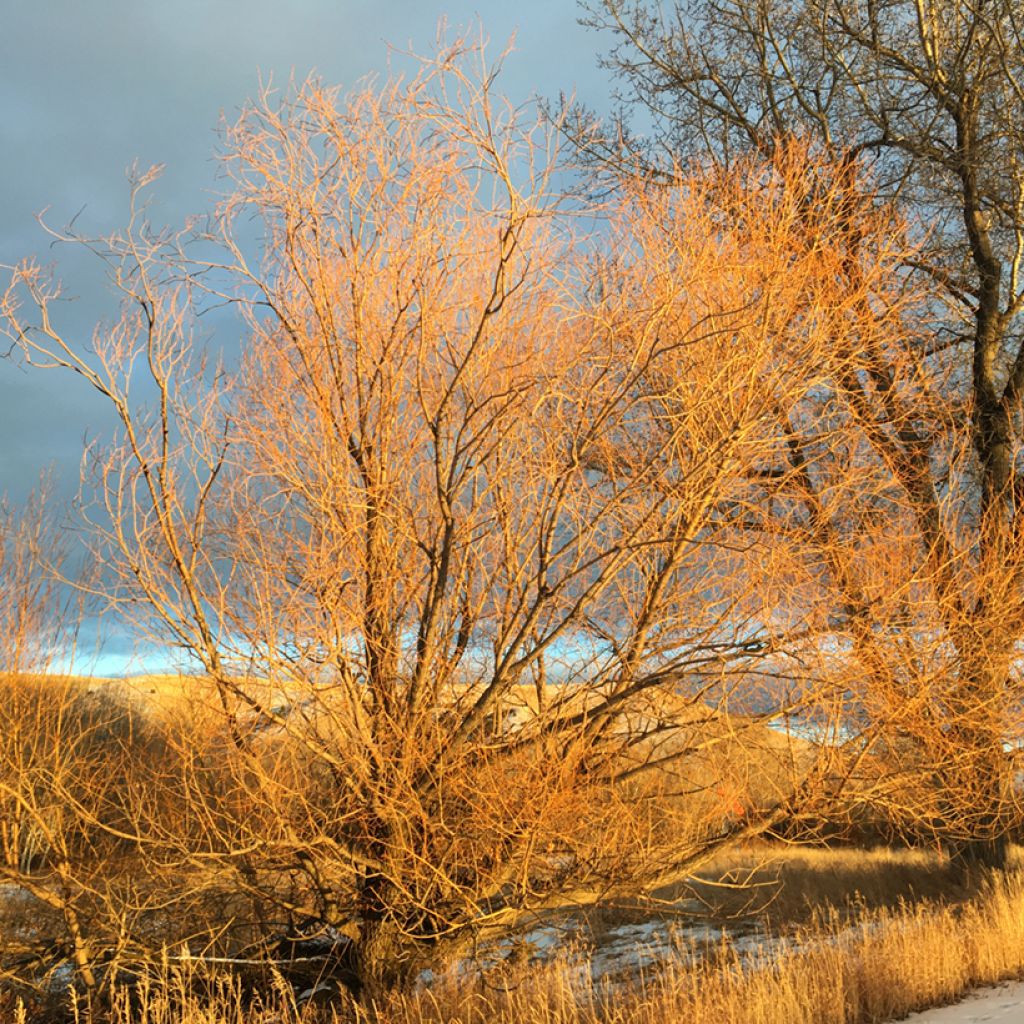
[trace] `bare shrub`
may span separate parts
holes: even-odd
[[[829,722],[842,690],[771,685],[784,657],[820,658],[822,629],[805,569],[782,543],[768,548],[763,486],[793,435],[778,409],[813,401],[818,367],[841,330],[876,338],[901,331],[915,299],[893,281],[907,243],[892,216],[864,217],[863,273],[850,274],[807,234],[796,187],[814,179],[823,223],[847,210],[845,179],[802,148],[725,173],[696,169],[667,190],[658,181],[626,182],[607,210],[606,234],[586,239],[556,188],[555,133],[500,100],[480,51],[458,44],[405,80],[361,89],[344,99],[312,80],[283,97],[260,96],[227,131],[226,167],[234,186],[215,223],[223,260],[191,260],[179,239],[147,228],[137,180],[129,228],[98,246],[123,301],[121,320],[85,354],[58,331],[53,304],[59,290],[36,265],[19,267],[2,304],[7,329],[34,362],[76,372],[108,399],[121,422],[121,439],[91,460],[93,542],[107,573],[109,606],[196,659],[215,697],[209,726],[167,723],[159,757],[138,758],[133,736],[124,790],[60,783],[81,821],[99,825],[96,842],[125,842],[152,883],[128,945],[153,952],[182,935],[169,913],[160,928],[157,892],[195,927],[189,948],[241,956],[318,943],[367,1001],[411,985],[420,970],[469,956],[479,943],[565,909],[611,898],[641,901],[723,847],[803,815],[844,778],[834,750],[767,731],[789,709]],[[212,297],[238,309],[248,337],[236,374],[214,367],[193,345],[195,311]],[[260,262],[248,258],[234,232],[241,218],[260,221],[266,245]],[[150,411],[136,405],[128,383],[144,374],[157,400]]]

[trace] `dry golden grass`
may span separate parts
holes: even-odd
[[[969,989],[1018,975],[1024,968],[1024,876],[1017,872],[986,886],[978,898],[962,906],[921,903],[916,906],[861,912],[853,923],[838,914],[823,911],[783,945],[766,944],[752,954],[724,945],[714,963],[687,964],[682,959],[616,990],[590,982],[588,973],[563,963],[524,972],[499,993],[486,978],[472,987],[460,982],[400,1002],[380,1016],[391,1024],[438,1024],[449,1021],[478,1024],[666,1024],[691,1021],[706,1024],[852,1024],[885,1021],[928,1006],[953,1001]]]
[[[815,849],[762,844],[723,854],[704,867],[695,883],[654,894],[668,903],[697,895],[711,919],[737,922],[755,916],[785,937],[785,945],[768,945],[756,956],[723,945],[713,964],[689,965],[684,958],[610,989],[607,982],[593,983],[584,958],[510,967],[475,980],[464,977],[441,981],[430,990],[395,1001],[378,1013],[379,1020],[388,1024],[438,1024],[442,1021],[575,1024],[689,1021],[846,1022],[874,1021],[957,995],[972,986],[1024,971],[1024,873],[981,892],[964,883],[945,857],[934,851]],[[166,970],[143,988],[118,993],[112,1014],[94,1018],[124,1024],[252,1024],[328,1020],[342,1009],[300,1010],[286,985],[263,994],[269,1005],[258,1007],[228,978],[219,979],[205,998],[180,971]],[[195,736],[213,698],[212,685],[200,678],[141,677],[129,680],[49,680],[48,694],[81,688],[111,699],[103,705],[128,707],[168,726],[173,718]],[[623,921],[622,907],[594,913],[593,936]],[[726,751],[735,744],[732,719],[719,715]],[[16,1010],[0,990],[0,1022],[15,1019]],[[54,1021],[52,1006],[25,1020]],[[133,743],[141,744],[142,733],[132,729]],[[152,761],[154,754],[140,745],[140,754]],[[742,737],[757,736],[757,730],[741,729]],[[1018,849],[1013,866],[1024,868]],[[650,908],[632,911],[648,919]]]
[[[450,974],[429,989],[395,999],[371,1013],[346,1004],[300,1008],[285,985],[274,986],[258,1006],[244,999],[239,986],[228,979],[205,985],[203,997],[187,972],[167,967],[143,987],[118,993],[112,1014],[92,1018],[80,1007],[78,1020],[130,1024],[312,1024],[357,1020],[375,1024],[676,1024],[862,1024],[892,1020],[919,1009],[956,1000],[970,989],[1020,975],[1024,969],[1024,872],[1017,870],[984,883],[972,899],[960,904],[926,900],[893,908],[863,909],[852,918],[829,908],[821,909],[801,928],[751,951],[724,942],[712,959],[688,961],[683,957],[618,984],[592,980],[586,959],[570,955],[546,964],[517,964],[474,978]],[[791,883],[802,876],[809,884],[850,873],[931,877],[939,865],[934,854],[850,851],[793,851],[777,868]],[[5,1019],[33,1021],[32,1014],[19,1019],[12,1008]]]
[[[826,905],[840,918],[852,920],[865,912],[925,902],[954,904],[978,895],[980,877],[968,878],[956,863],[935,848],[911,849],[887,847],[813,847],[754,840],[741,847],[719,853],[688,880],[654,891],[652,901],[671,921],[678,913],[681,925],[697,919],[726,929],[735,936],[768,929],[774,934],[786,934],[810,924]],[[599,946],[608,931],[629,924],[638,924],[651,919],[651,904],[600,905],[586,914],[586,931]],[[1024,869],[1024,848],[1011,849],[1011,866]]]
[[[951,859],[934,849],[785,846],[755,843],[720,854],[689,883],[657,893],[661,899],[698,898],[713,919],[724,922],[749,915],[767,919],[773,928],[785,929],[808,922],[826,904],[840,911],[890,908],[902,904],[929,900],[949,903],[964,900],[974,894],[972,883]],[[1011,866],[1024,869],[1024,851],[1016,847],[1011,854]]]

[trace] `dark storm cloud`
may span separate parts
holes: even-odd
[[[0,38],[0,143],[0,263],[11,263],[28,254],[58,260],[62,277],[76,300],[65,307],[63,325],[69,335],[87,340],[96,322],[112,312],[100,269],[65,249],[49,250],[34,215],[50,206],[49,220],[58,228],[84,206],[78,227],[96,233],[112,230],[123,220],[126,201],[125,169],[131,162],[167,164],[157,191],[152,219],[174,224],[213,205],[216,130],[222,111],[228,118],[269,74],[283,84],[293,72],[300,79],[314,69],[328,82],[348,85],[388,64],[386,40],[403,49],[430,50],[442,14],[452,26],[470,25],[478,15],[496,55],[515,31],[516,51],[508,60],[501,87],[516,100],[574,90],[599,107],[609,90],[594,61],[599,40],[578,26],[576,0],[531,0],[436,4],[411,0],[365,2],[306,0],[6,0]],[[103,435],[111,428],[100,400],[67,375],[28,373],[7,362],[0,364],[0,489],[19,499],[33,485],[41,468],[54,464],[65,495],[74,491],[83,435]]]

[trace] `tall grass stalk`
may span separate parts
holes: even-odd
[[[434,1024],[456,1020],[469,1024],[672,1024],[695,1021],[704,1024],[860,1024],[891,1020],[922,1008],[954,1001],[972,988],[1018,976],[1024,969],[1024,874],[1015,873],[989,883],[978,898],[959,907],[928,904],[862,912],[853,922],[825,911],[788,940],[766,943],[753,952],[725,944],[711,963],[675,961],[624,986],[579,980],[580,973],[564,963],[526,970],[500,993],[488,992],[485,978],[471,988],[454,986],[406,998],[380,1015],[391,1024]]]
[[[688,961],[682,957],[627,980],[592,979],[586,959],[562,958],[543,964],[523,964],[468,979],[464,973],[443,976],[431,987],[367,1010],[339,1002],[321,1007],[301,1007],[279,986],[255,1006],[243,998],[239,986],[228,980],[204,986],[205,995],[195,995],[179,969],[163,972],[136,989],[116,994],[112,1013],[95,1019],[116,1024],[311,1024],[354,1021],[366,1024],[679,1024],[863,1024],[893,1020],[913,1011],[954,1001],[972,989],[1024,974],[1024,872],[1014,872],[988,882],[974,900],[953,906],[929,903],[863,911],[853,919],[825,910],[796,933],[749,950],[724,942],[710,959]]]

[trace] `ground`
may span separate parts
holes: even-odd
[[[996,1024],[1024,1024],[1024,982],[1014,982],[980,990],[958,1003],[949,1006],[927,1010],[906,1018],[906,1024],[981,1024],[989,1022]]]

